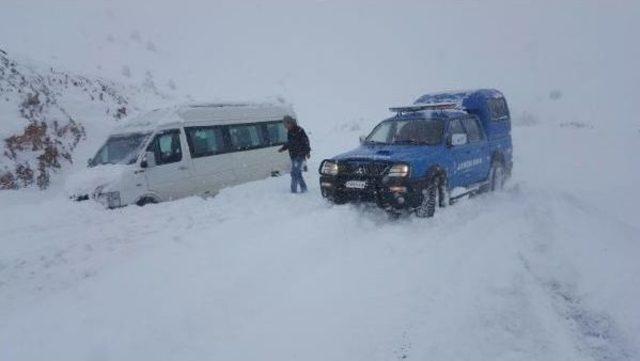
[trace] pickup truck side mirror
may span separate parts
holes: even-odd
[[[450,136],[450,140],[449,144],[452,146],[458,146],[463,145],[468,143],[467,135],[463,133],[455,133]]]
[[[364,144],[366,141],[366,135],[361,135],[360,134],[359,139],[360,144]]]
[[[156,161],[154,152],[147,151],[143,157],[143,158],[140,164],[141,168],[148,168],[156,166]]]

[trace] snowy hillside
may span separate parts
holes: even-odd
[[[336,360],[510,360],[571,361],[640,360],[640,211],[640,169],[635,154],[640,153],[640,118],[635,114],[640,93],[639,49],[631,39],[640,32],[640,6],[634,1],[569,0],[558,2],[534,1],[292,1],[4,0],[0,13],[0,266],[0,360]],[[214,198],[189,198],[143,207],[128,207],[107,211],[95,202],[71,202],[61,189],[69,174],[83,167],[118,121],[152,108],[186,101],[253,100],[276,95],[291,102],[311,141],[307,195],[290,195],[287,176],[227,188]],[[426,220],[407,216],[391,222],[379,209],[353,205],[333,206],[321,199],[316,171],[322,160],[357,146],[359,137],[390,114],[387,107],[408,104],[426,92],[494,86],[504,92],[513,116],[514,174],[504,191],[463,200]]]
[[[87,153],[76,154],[76,148],[89,137],[91,147],[95,152],[96,142],[104,141],[105,133],[121,120],[140,111],[140,107],[148,107],[152,104],[160,105],[168,102],[168,97],[153,88],[120,84],[97,77],[88,77],[34,63],[27,60],[16,60],[0,48],[0,115],[3,121],[0,128],[0,137],[3,141],[0,156],[0,189],[14,189],[33,186],[43,189],[48,187],[54,174],[76,162],[85,164]]]

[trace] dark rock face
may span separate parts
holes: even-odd
[[[0,140],[0,189],[15,189],[34,185],[42,189],[48,187],[52,175],[66,162],[73,163],[73,150],[87,136],[81,115],[69,108],[69,103],[85,104],[89,103],[104,111],[104,121],[123,119],[128,114],[129,100],[114,83],[98,78],[94,79],[61,71],[57,71],[52,68],[42,71],[19,63],[0,50],[0,102],[3,109],[16,109],[8,113],[19,119],[0,119],[0,128],[7,124],[24,124],[22,130]],[[0,113],[0,117],[4,118],[5,114]],[[71,97],[70,101],[64,97]]]

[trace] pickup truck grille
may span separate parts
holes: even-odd
[[[353,160],[349,160],[345,161],[339,162],[339,174],[343,175],[363,177],[379,177],[383,175],[387,169],[389,165],[388,163],[384,162]]]

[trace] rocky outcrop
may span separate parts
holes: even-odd
[[[15,189],[25,187],[36,186],[42,189],[48,187],[52,174],[59,170],[63,165],[74,161],[73,152],[76,146],[87,136],[82,112],[74,109],[91,107],[103,114],[104,119],[118,120],[127,116],[130,111],[130,101],[123,93],[121,86],[101,78],[91,78],[51,68],[44,70],[17,61],[0,49],[0,127],[3,137],[0,141],[0,189]]]

